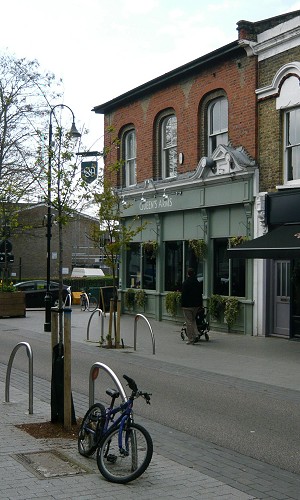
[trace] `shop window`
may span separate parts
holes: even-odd
[[[161,170],[162,178],[166,178],[175,177],[177,174],[177,119],[175,115],[169,115],[162,120],[161,125]]]
[[[204,269],[203,260],[201,259],[196,258],[195,254],[191,247],[190,246],[188,241],[186,241],[185,244],[185,261],[184,278],[182,279],[185,279],[187,275],[187,271],[189,268],[193,268],[197,277],[198,281],[202,284],[202,293],[203,291]]]
[[[216,148],[220,144],[228,144],[228,103],[227,98],[221,97],[210,102],[208,106],[208,125],[207,129],[208,131],[208,155],[211,155]]]
[[[296,108],[291,110],[290,110],[285,113],[285,162],[286,180],[287,182],[294,181],[300,179],[300,108]]]
[[[143,249],[143,265],[142,284],[142,288],[152,290],[156,290],[156,256],[155,252]]]
[[[130,243],[126,253],[126,288],[139,288],[141,279],[141,270],[140,247],[140,243]]]
[[[123,155],[124,166],[123,170],[124,174],[123,175],[123,185],[127,186],[131,186],[136,184],[136,133],[133,128],[124,134],[123,141],[124,154]]]
[[[226,296],[230,296],[245,297],[245,259],[229,259],[226,252],[228,244],[228,239],[214,239],[214,260],[213,293]]]
[[[182,285],[183,277],[183,246],[182,241],[170,241],[165,243],[165,291],[173,291],[180,290]]]

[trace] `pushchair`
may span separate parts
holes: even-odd
[[[206,307],[200,307],[196,316],[196,321],[198,332],[198,336],[194,342],[198,342],[203,335],[204,335],[206,341],[209,341],[209,337],[208,333],[210,330],[209,320],[208,315],[208,311]],[[184,323],[181,329],[180,335],[182,340],[186,340],[187,337],[186,332],[186,323]]]

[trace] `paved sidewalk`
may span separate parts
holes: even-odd
[[[76,440],[38,440],[17,428],[15,424],[49,420],[50,408],[45,395],[49,395],[50,384],[44,380],[34,377],[34,415],[28,415],[28,394],[23,392],[24,374],[14,368],[14,384],[10,389],[10,403],[4,403],[6,366],[0,364],[1,416],[0,437],[1,441],[0,460],[0,482],[1,500],[24,499],[56,499],[71,498],[90,499],[94,498],[116,500],[120,498],[148,500],[158,497],[164,499],[265,499],[300,499],[300,476],[192,437],[162,425],[143,419],[138,419],[149,431],[154,441],[154,455],[148,470],[137,480],[127,485],[118,485],[106,482],[99,472],[94,458],[86,459],[78,454]],[[180,339],[180,324],[167,324],[150,321],[155,337],[155,356],[153,355],[150,334],[145,322],[138,320],[137,351],[133,352],[133,317],[123,316],[121,333],[126,349],[116,352],[116,356],[126,353],[143,358],[146,364],[164,365],[166,370],[196,370],[200,377],[215,379],[221,376],[240,384],[246,384],[254,390],[270,391],[300,401],[299,376],[300,343],[276,339],[259,338],[211,333],[211,342],[202,341],[201,345],[187,346]],[[22,332],[25,341],[30,332],[41,331],[42,313],[29,311],[26,319],[0,320],[0,331],[12,329]],[[42,452],[59,451],[52,454],[54,477],[43,478],[29,465],[30,457],[44,457]],[[75,309],[72,315],[72,341],[86,343],[87,321],[88,316]],[[80,394],[73,394],[77,411],[82,415],[88,405],[88,398]],[[90,332],[90,341],[97,342],[99,335],[99,326],[95,317]],[[66,475],[59,475],[68,459],[74,470]]]
[[[10,403],[1,403],[1,416],[0,437],[1,441],[0,464],[0,487],[2,500],[23,499],[69,499],[80,498],[81,500],[98,498],[114,500],[119,498],[149,500],[158,497],[164,499],[178,498],[197,499],[236,499],[245,500],[253,497],[227,485],[220,481],[198,471],[167,458],[155,452],[151,463],[148,469],[140,479],[126,485],[119,485],[107,482],[103,479],[98,470],[95,459],[81,457],[77,451],[77,443],[73,440],[43,439],[37,440],[14,426],[21,423],[45,421],[49,420],[50,406],[34,397],[34,415],[28,415],[28,396],[19,390],[12,388],[10,392]],[[40,457],[42,452],[49,452],[54,450],[59,451],[65,460],[70,461],[76,469],[63,476],[63,467],[59,466],[60,462],[55,466],[52,478],[44,478],[38,475],[27,461],[38,452]],[[1,392],[4,393],[4,384],[0,383]]]

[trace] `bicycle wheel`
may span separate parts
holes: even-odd
[[[78,435],[78,450],[80,454],[87,457],[92,455],[95,451],[102,436],[103,429],[105,421],[105,414],[106,416],[105,408],[102,404],[98,403],[92,405],[86,413],[81,424],[80,429]]]
[[[139,477],[147,468],[151,460],[153,452],[153,446],[152,439],[148,431],[138,424],[127,422],[121,432],[120,428],[114,429],[104,436],[100,442],[97,452],[97,464],[100,472],[108,481],[121,484],[127,483]],[[121,434],[122,449],[119,448],[119,434]]]
[[[89,311],[91,312],[97,309],[98,305],[98,302],[96,298],[91,296],[89,300]]]

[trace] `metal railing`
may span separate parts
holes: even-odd
[[[5,391],[5,402],[9,402],[9,393],[10,379],[12,364],[16,353],[20,347],[25,346],[26,348],[27,354],[29,361],[29,414],[33,414],[33,355],[31,347],[29,343],[25,342],[21,342],[16,345],[11,354],[9,360],[7,368],[6,376]]]
[[[101,326],[100,339],[100,343],[101,345],[104,341],[104,314],[102,310],[98,308],[93,311],[89,319],[87,327],[87,336],[86,340],[89,341],[90,341],[89,336],[90,326],[93,316],[97,311],[101,316]]]
[[[137,334],[137,323],[140,318],[143,318],[146,322],[149,328],[151,334],[153,353],[154,356],[155,354],[155,339],[152,328],[148,320],[144,315],[140,314],[136,314],[134,322],[134,349],[136,352]]]
[[[95,381],[98,376],[100,369],[108,373],[116,385],[124,402],[127,401],[127,397],[123,387],[119,379],[112,369],[103,363],[99,362],[95,362],[92,366],[90,370],[89,379],[89,408],[94,404],[94,389]]]

